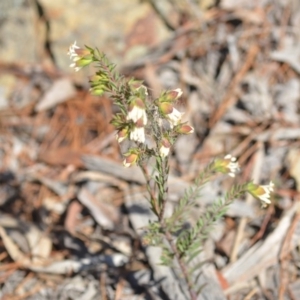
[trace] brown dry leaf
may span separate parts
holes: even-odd
[[[36,228],[33,226],[29,226],[29,227],[25,234],[26,239],[29,246],[30,252],[29,254],[26,254],[21,251],[20,248],[7,233],[6,229],[0,225],[0,235],[7,251],[13,260],[18,263],[25,267],[36,266],[42,265],[50,255],[52,248],[52,241],[46,236]]]
[[[291,295],[291,299],[300,299],[300,281],[299,279],[297,280],[291,284],[289,286],[289,291]]]
[[[252,23],[256,25],[258,25],[262,24],[265,18],[265,14],[264,10],[260,9],[252,10],[240,8],[241,9],[237,9],[234,14],[235,14],[236,17],[241,19],[246,22]]]
[[[100,156],[92,155],[82,155],[82,160],[86,169],[96,171],[102,172],[123,180],[137,182],[142,184],[146,182],[144,178],[141,170],[136,166],[129,168],[124,168],[124,166],[114,161]]]
[[[50,238],[33,226],[30,226],[28,230],[25,234],[27,240],[30,248],[31,264],[35,265],[39,265],[46,261],[47,258],[49,258],[52,248],[52,242]]]
[[[299,53],[300,53],[299,49],[299,40],[295,46],[295,42],[292,42],[287,36],[284,40],[284,45],[283,49],[276,51],[271,52],[270,54],[270,58],[276,61],[283,62],[289,65],[299,74],[300,72]]]
[[[83,163],[81,159],[83,152],[74,150],[69,147],[59,147],[61,148],[51,149],[44,151],[39,154],[39,160],[40,160],[54,166],[61,165],[65,166],[69,165],[73,165],[76,167],[82,167]]]
[[[117,253],[116,254],[106,255],[100,255],[73,260],[72,259],[68,259],[60,261],[56,261],[44,266],[38,266],[36,265],[31,267],[32,271],[41,272],[55,274],[69,274],[73,272],[75,273],[80,271],[87,270],[95,268],[95,265],[105,264],[113,268],[122,266],[128,262],[128,257],[123,254]]]
[[[91,214],[99,225],[106,229],[108,229],[112,230],[114,227],[114,222],[116,222],[118,218],[118,214],[115,208],[109,206],[97,200],[87,189],[83,188],[82,188],[78,194],[77,196],[79,201],[86,207],[89,209]]]
[[[49,109],[54,107],[58,104],[64,102],[69,99],[75,96],[76,92],[76,90],[73,84],[69,78],[63,78],[57,80],[53,83],[51,87],[37,104],[35,108],[36,111],[38,112]]]
[[[250,1],[244,0],[221,0],[219,5],[222,9],[226,9],[229,10],[238,8],[242,7],[246,7],[249,2]]]
[[[75,201],[69,204],[68,208],[64,224],[65,228],[72,234],[76,233],[75,232],[75,228],[77,224],[77,217],[79,213],[80,213],[82,209],[82,205],[77,201]]]
[[[4,228],[5,227],[0,226],[0,235],[1,237],[5,247],[11,258],[16,262],[21,262],[23,266],[24,265],[29,265],[29,258],[24,255],[24,254],[19,248],[16,244],[9,236]]]
[[[125,38],[126,46],[126,50],[127,50],[132,47],[138,45],[146,45],[147,47],[152,46],[156,44],[158,39],[157,32],[155,31],[157,20],[157,16],[153,13],[149,13],[139,19],[133,24],[132,28],[128,34]]]
[[[263,241],[257,243],[250,248],[236,261],[228,265],[223,269],[222,273],[228,282],[232,285],[237,285],[243,282],[248,281],[261,274],[268,268],[273,265],[278,261],[278,258],[283,241],[286,236],[287,231],[292,222],[294,215],[299,209],[299,204],[297,201],[284,215],[273,232]],[[296,241],[299,239],[297,231],[292,238],[292,249],[297,245]]]

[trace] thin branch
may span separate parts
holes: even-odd
[[[166,240],[167,240],[174,255],[178,263],[188,287],[188,290],[190,297],[191,300],[197,300],[197,296],[195,291],[194,290],[193,285],[189,276],[187,268],[182,259],[181,259],[175,244],[173,243],[172,234],[171,236],[170,232],[166,231],[165,234]]]
[[[143,164],[140,165],[140,166],[146,181],[146,184],[147,190],[150,196],[150,203],[153,209],[155,214],[158,216],[159,216],[160,211],[157,199],[154,192],[151,187],[151,177],[149,174],[147,167]]]

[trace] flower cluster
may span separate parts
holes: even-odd
[[[131,85],[132,96],[128,100],[128,105],[126,111],[126,115],[118,115],[114,117],[113,123],[117,129],[116,139],[119,143],[124,141],[126,138],[138,144],[137,149],[141,148],[143,144],[145,144],[146,139],[145,135],[146,129],[151,132],[156,125],[158,126],[161,133],[156,137],[156,142],[158,146],[156,155],[158,155],[163,159],[168,156],[175,137],[181,134],[189,134],[193,132],[194,128],[187,124],[181,122],[182,113],[177,110],[173,105],[173,102],[179,98],[182,93],[181,89],[177,89],[163,93],[154,103],[154,107],[148,100],[148,92],[145,86],[138,82],[133,82]],[[138,162],[140,158],[141,153],[134,148],[130,148],[129,152],[125,154],[124,166],[128,167]],[[169,129],[164,129],[158,116],[165,120],[170,124]],[[157,118],[152,118],[156,111],[158,114]],[[151,124],[147,121],[151,119]]]
[[[270,197],[271,199],[271,194],[274,190],[274,184],[271,180],[269,184],[270,185],[258,185],[251,182],[247,185],[247,191],[254,197],[262,202],[262,207],[266,207],[267,205],[271,203]]]
[[[96,95],[101,95],[105,92],[110,93],[116,104],[120,108],[120,112],[114,115],[112,122],[117,131],[116,136],[116,140],[120,143],[126,140],[133,142],[124,156],[125,156],[124,165],[128,167],[137,163],[141,160],[142,154],[148,153],[143,157],[148,158],[153,155],[165,159],[169,154],[172,146],[179,135],[194,133],[194,127],[182,122],[183,113],[177,110],[174,106],[175,102],[182,96],[182,90],[178,88],[170,91],[164,92],[154,101],[150,100],[147,88],[140,81],[132,80],[122,85],[122,92],[117,87],[118,77],[113,75],[114,65],[109,63],[104,54],[86,46],[83,50],[74,42],[69,48],[68,54],[72,62],[70,66],[77,71],[93,62],[99,62],[99,69],[94,76],[90,77],[91,92]],[[146,134],[157,145],[150,148],[146,142]]]
[[[240,168],[238,163],[236,157],[234,157],[229,154],[222,159],[218,158],[214,161],[214,163],[213,167],[214,171],[222,173],[227,174],[231,177],[235,177],[236,173],[238,172]]]

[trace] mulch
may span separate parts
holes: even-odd
[[[185,112],[184,118],[195,127],[194,135],[180,137],[170,159],[171,169],[169,193],[170,202],[167,212],[171,214],[174,206],[203,167],[215,157],[230,153],[237,157],[243,169],[234,181],[239,182],[253,179],[256,183],[267,184],[271,180],[276,184],[271,206],[263,210],[258,201],[248,197],[237,199],[204,244],[200,259],[207,262],[203,267],[202,283],[206,283],[201,297],[208,299],[300,299],[299,256],[300,214],[299,199],[300,179],[300,97],[299,24],[300,10],[294,7],[292,1],[285,3],[278,1],[250,6],[240,5],[229,8],[221,4],[202,10],[189,0],[185,7],[177,6],[174,12],[177,18],[155,12],[174,30],[172,36],[162,43],[151,47],[146,55],[118,68],[125,76],[144,80],[153,97],[157,97],[162,90],[180,87],[183,91],[182,99],[177,103],[178,109]],[[114,108],[110,98],[91,96],[86,86],[77,82],[71,75],[63,74],[52,66],[39,67],[5,63],[0,61],[0,75],[12,75],[16,81],[8,96],[9,107],[0,110],[0,269],[1,299],[184,299],[184,292],[179,287],[180,280],[171,269],[159,265],[159,249],[142,244],[143,229],[153,217],[147,203],[143,177],[137,167],[126,169],[122,166],[122,158],[113,127],[110,123]],[[232,180],[224,176],[204,186],[198,205],[188,222],[195,222],[205,207],[224,194],[232,184]]]

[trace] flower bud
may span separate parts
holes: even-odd
[[[146,95],[148,95],[147,88],[147,87],[143,85],[143,81],[139,81],[135,80],[134,81],[130,81],[129,84],[131,88],[131,89],[133,92],[137,91],[141,91]]]
[[[130,84],[132,90],[136,95],[136,92],[138,92],[137,94],[139,94],[144,100],[147,95],[148,97],[148,92],[147,87],[142,84],[142,82],[136,81]]]
[[[101,82],[102,77],[96,74],[96,75],[91,76],[89,77],[89,81],[90,85],[92,88],[99,85]]]
[[[103,85],[100,85],[93,87],[88,90],[95,96],[101,96],[103,95],[105,91],[105,87]]]
[[[93,57],[91,56],[85,56],[87,57],[78,58],[80,59],[76,58],[73,58],[73,62],[74,63],[70,64],[70,67],[74,68],[76,72],[80,70],[82,68],[88,65],[92,62],[93,62]]]
[[[161,142],[161,145],[159,151],[161,157],[164,158],[169,155],[170,150],[171,146],[171,144],[167,138],[163,138]]]
[[[124,154],[125,158],[126,157],[123,162],[124,167],[129,167],[133,165],[135,165],[138,160],[139,156],[139,151],[136,149],[130,149],[128,153]]]
[[[162,102],[158,104],[159,112],[160,110],[161,114],[165,116],[166,115],[172,113],[174,107],[173,106],[173,105],[167,102]]]
[[[181,89],[179,88],[176,89],[171,91],[168,91],[166,94],[166,101],[168,101],[172,102],[178,99],[183,93]]]
[[[140,85],[136,90],[140,92],[142,95],[143,96],[148,96],[148,91],[146,86],[142,85]]]
[[[160,102],[162,103],[158,103],[158,107],[161,114],[169,121],[170,125],[171,129],[172,128],[180,123],[183,113],[179,112],[176,108],[174,108],[172,104],[168,102]]]
[[[128,136],[128,128],[124,128],[120,130],[119,130],[116,135],[116,139],[118,142],[119,143],[120,143],[125,140]]]
[[[181,124],[177,126],[176,127],[176,132],[182,134],[190,134],[194,132],[194,128],[192,126],[185,124]]]

